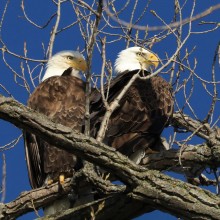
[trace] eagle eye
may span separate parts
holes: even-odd
[[[73,60],[75,58],[72,56],[67,56],[68,61],[69,60]]]
[[[135,53],[138,55],[136,56],[140,56],[144,55],[140,52]]]

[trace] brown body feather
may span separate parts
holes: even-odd
[[[28,100],[28,106],[33,109],[47,116],[55,122],[70,127],[74,130],[80,132],[82,131],[82,124],[84,120],[85,108],[85,83],[80,79],[69,75],[63,74],[63,76],[57,76],[51,77],[41,83],[35,90]],[[79,162],[75,156],[67,152],[47,143],[39,137],[26,131],[24,134],[25,140],[25,147],[27,164],[31,186],[34,188],[42,186],[47,178],[54,181],[58,180],[59,175],[63,174],[66,176],[72,176],[79,163]]]
[[[149,150],[157,150],[160,145],[156,142],[160,142],[160,136],[164,128],[169,122],[169,120],[173,113],[173,101],[171,87],[164,79],[158,76],[155,76],[147,80],[138,79],[134,82],[120,101],[119,106],[112,114],[110,119],[104,140],[106,144],[115,148],[126,155],[132,158],[136,151],[142,148],[145,152]],[[101,99],[101,95],[96,91],[94,91],[91,96],[91,125],[92,127],[91,132],[92,136],[96,137],[98,131],[104,115],[106,111]],[[138,73],[139,69],[135,71],[126,72],[116,77],[112,82],[110,86],[108,101],[109,103],[113,101],[128,82],[134,74]],[[145,75],[150,73],[145,71]],[[137,162],[138,159],[133,159]]]

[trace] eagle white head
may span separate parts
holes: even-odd
[[[143,70],[149,71],[151,66],[152,66],[155,68],[157,67],[159,63],[159,59],[157,55],[149,50],[139,47],[131,47],[124,50],[123,50],[119,53],[114,66],[115,70],[115,73],[118,74],[122,73],[126,71],[130,71],[142,69]]]
[[[84,71],[83,72],[87,70],[87,65],[85,60],[82,54],[77,51],[74,51],[68,50],[66,51],[62,51],[52,56],[48,61],[46,68],[47,68],[44,77],[42,78],[42,82],[43,81],[48,78],[54,76],[61,76],[65,70],[66,70],[71,67],[72,67],[72,71],[71,75],[76,77],[81,78],[79,72],[82,71]]]

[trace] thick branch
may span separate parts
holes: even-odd
[[[40,219],[41,220],[57,220],[70,219],[79,220],[84,219],[109,220],[116,219],[114,220],[132,219],[144,213],[152,211],[152,208],[145,204],[135,200],[131,199],[128,195],[124,194],[117,194],[115,195],[106,197],[79,207],[70,209],[65,211],[65,212],[49,217],[45,217]]]
[[[79,176],[85,175],[97,190],[105,194],[105,197],[90,203],[76,207],[61,213],[57,214],[54,216],[42,218],[40,219],[64,219],[62,218],[71,219],[90,219],[92,214],[96,215],[96,219],[102,219],[107,215],[109,217],[104,219],[116,219],[116,216],[121,219],[133,218],[140,215],[152,210],[152,208],[147,205],[137,201],[130,198],[125,190],[126,186],[114,185],[98,176],[93,172],[88,173],[82,170],[77,172],[75,178],[80,178]],[[0,219],[14,219],[28,212],[36,210],[40,208],[44,207],[53,201],[61,197],[70,193],[73,186],[71,183],[70,179],[67,179],[61,189],[58,183],[26,192],[22,193],[16,200],[6,204],[0,203]]]
[[[197,135],[202,138],[206,140],[209,140],[209,126],[206,122],[206,124],[193,119],[187,115],[180,113],[179,114],[178,112],[173,115],[172,124],[175,128],[180,129],[184,129],[188,131],[194,132],[196,129],[201,128],[196,132],[196,136]]]
[[[181,151],[176,149],[172,149],[148,155],[143,159],[143,165],[148,168],[163,171],[161,170],[166,170],[181,173],[185,173],[193,177],[200,175],[203,170],[208,167],[212,167],[214,168],[220,166],[220,144],[216,145],[211,148],[205,143],[197,145],[185,145]]]
[[[1,203],[0,206],[1,211],[0,214],[0,219],[14,219],[28,212],[36,210],[53,201],[70,192],[71,188],[70,179],[68,179],[63,186],[62,190],[59,188],[58,183],[53,184],[47,187],[38,188],[31,191],[21,193],[21,195],[15,200],[5,204]]]
[[[5,98],[1,96],[0,99],[0,117],[5,120],[10,121],[18,127],[29,131],[39,135],[48,142],[77,155],[85,158],[85,159],[113,172],[122,181],[131,189],[130,197],[152,206],[160,210],[168,212],[179,217],[190,219],[219,219],[220,211],[219,205],[220,203],[220,198],[207,191],[183,182],[167,176],[157,171],[152,170],[148,170],[133,163],[128,159],[113,149],[106,146],[96,141],[81,134],[76,134],[69,128],[59,125],[53,123],[43,116],[34,112],[10,98]]]

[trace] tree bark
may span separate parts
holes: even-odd
[[[163,171],[167,170],[176,172],[181,173],[191,173],[192,176],[199,176],[204,169],[208,167],[216,168],[220,166],[220,144],[218,143],[211,148],[206,142],[202,144],[194,145],[184,145],[184,148],[180,150],[178,149],[173,149],[165,150],[160,152],[147,155],[143,160],[143,165],[148,168]]]
[[[112,173],[120,180],[126,184],[127,195],[133,200],[138,201],[146,205],[162,211],[168,212],[176,216],[188,219],[219,219],[220,213],[220,198],[210,192],[175,179],[154,170],[149,170],[135,164],[115,150],[105,145],[83,135],[74,133],[70,128],[51,122],[44,116],[31,110],[10,98],[1,97],[0,98],[0,117],[12,123],[18,127],[29,131],[41,136],[46,141],[86,159]],[[218,145],[218,138],[216,141]]]

